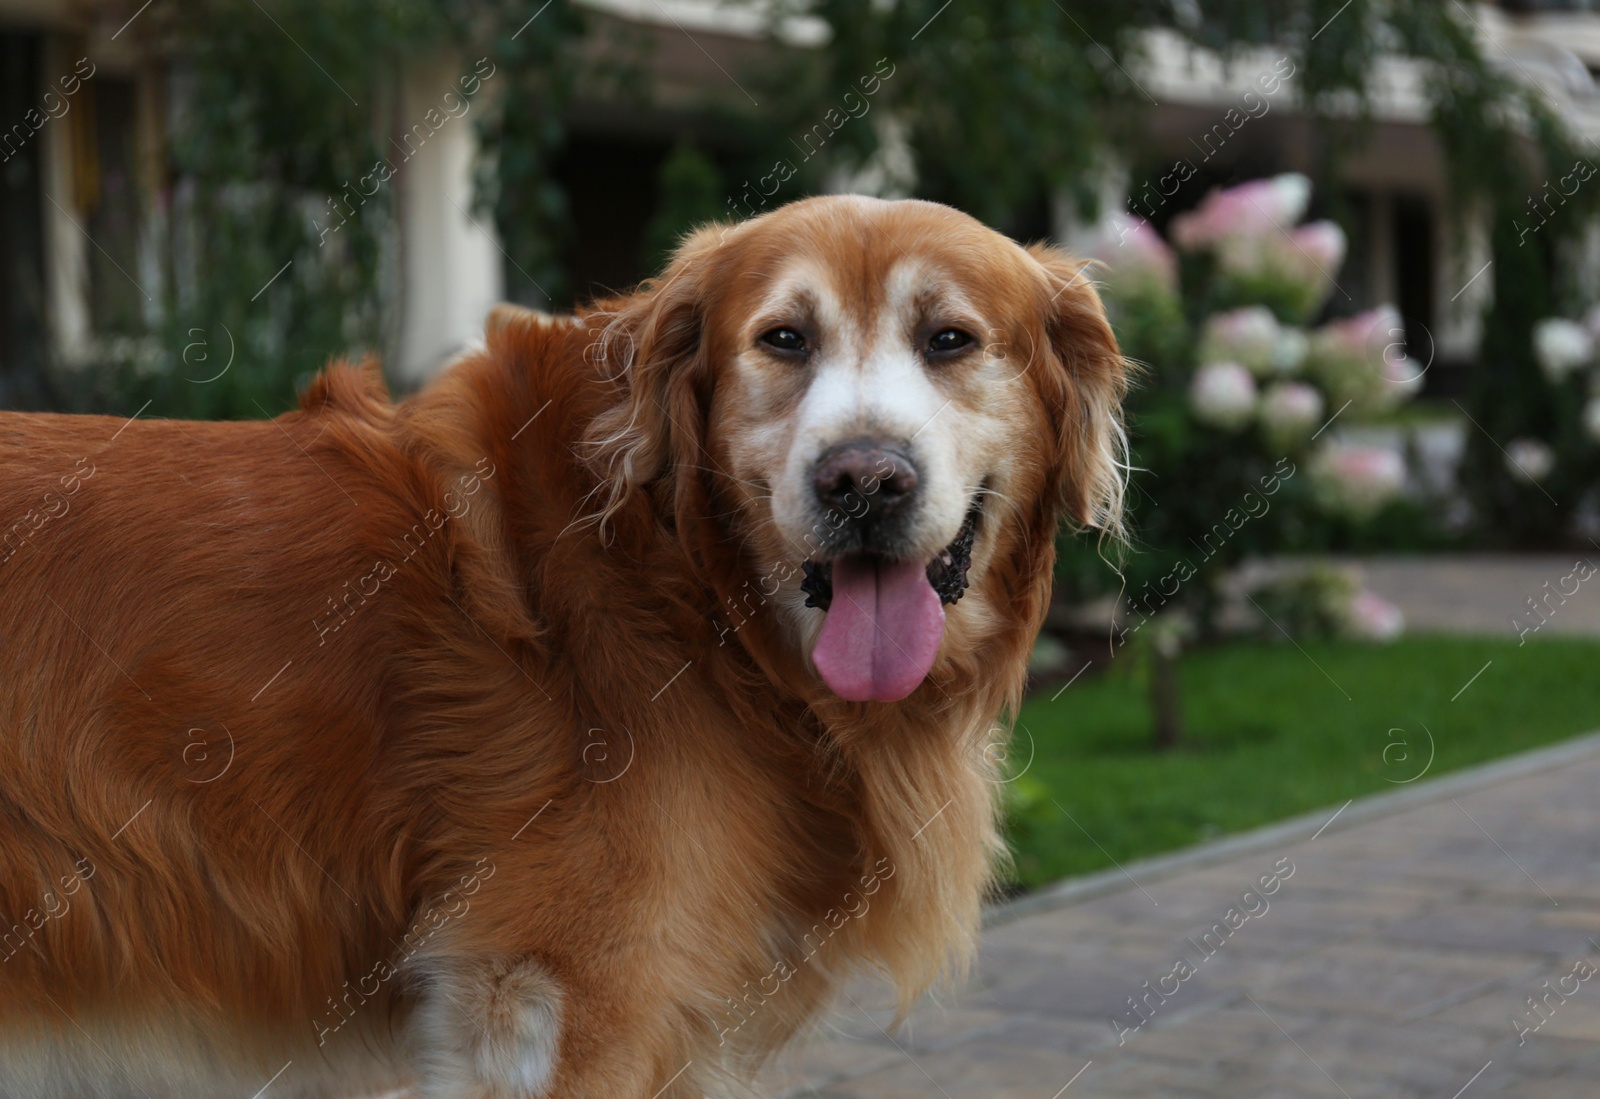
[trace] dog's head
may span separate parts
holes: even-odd
[[[834,694],[848,700],[894,701],[911,695],[944,655],[978,652],[1002,630],[1031,634],[1042,615],[1056,525],[1064,512],[1081,525],[1116,532],[1120,515],[1123,463],[1119,406],[1126,387],[1124,365],[1097,294],[1074,262],[1053,247],[1021,247],[960,212],[934,203],[839,196],[803,200],[737,226],[702,228],[687,239],[662,277],[590,321],[604,326],[591,358],[621,386],[620,405],[597,422],[591,437],[614,512],[639,489],[654,486],[657,506],[673,516],[679,537],[724,604],[717,611],[748,647],[756,636],[804,657]],[[771,671],[772,654],[756,654]]]

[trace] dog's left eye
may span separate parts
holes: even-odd
[[[768,331],[760,337],[762,342],[777,350],[788,352],[803,352],[808,348],[804,336],[793,328],[785,327],[779,327]]]
[[[973,343],[973,338],[967,333],[957,328],[946,328],[934,334],[928,342],[928,351],[938,353],[946,353],[959,350]]]

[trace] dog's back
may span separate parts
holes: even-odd
[[[393,559],[414,523],[402,492],[407,465],[373,415],[328,407],[270,422],[220,424],[7,414],[0,421],[0,745],[0,1094],[66,1094],[80,1065],[86,1082],[104,1077],[106,1056],[140,1066],[162,1057],[165,1013],[217,1013],[238,1022],[311,1015],[351,970],[343,949],[392,919],[383,902],[399,903],[382,878],[392,858],[371,828],[373,791],[381,784],[382,671],[390,621],[409,598],[381,588],[409,586],[411,598],[432,581],[444,548],[423,536],[409,570],[379,581],[374,562]],[[343,797],[313,796],[307,786],[335,776]],[[350,461],[352,436],[360,436],[365,461]]]

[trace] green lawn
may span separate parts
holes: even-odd
[[[1393,789],[1422,770],[1431,733],[1436,753],[1426,778],[1600,727],[1600,641],[1534,637],[1524,646],[1498,640],[1419,636],[1384,645],[1325,642],[1304,645],[1235,644],[1187,653],[1180,668],[1189,743],[1174,753],[1151,752],[1144,676],[1134,657],[1120,657],[1104,676],[1082,678],[1051,700],[1057,687],[1038,693],[1023,708],[1011,754],[1011,836],[1020,883],[1034,886],[1267,823],[1372,792]]]

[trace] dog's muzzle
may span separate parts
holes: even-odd
[[[979,497],[973,503],[957,536],[926,565],[926,574],[929,582],[939,597],[942,605],[952,605],[960,600],[969,586],[968,575],[973,547],[981,515],[981,505]],[[799,587],[807,596],[804,606],[825,610],[830,608],[833,596],[831,562],[808,560],[802,563],[804,577]]]

